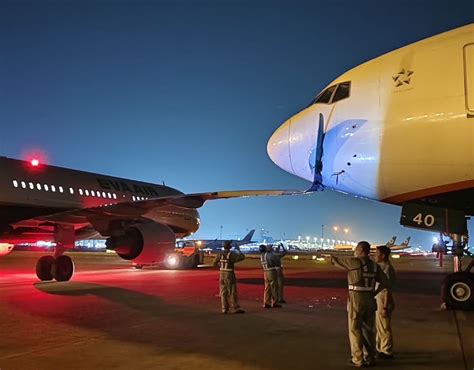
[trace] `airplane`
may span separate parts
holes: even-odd
[[[309,190],[316,191],[328,189],[359,197],[395,205],[402,206],[400,223],[405,226],[434,231],[449,233],[455,245],[454,272],[447,277],[442,288],[444,302],[450,308],[474,308],[474,275],[471,271],[472,263],[463,272],[461,261],[467,246],[467,226],[466,217],[474,214],[474,93],[474,23],[411,44],[370,60],[344,73],[328,84],[311,102],[308,106],[285,121],[271,136],[267,145],[267,151],[271,160],[282,169],[312,183]]]
[[[402,250],[410,248],[409,244],[411,237],[406,237],[408,238],[399,245],[397,245],[393,244],[389,246],[392,251],[395,251]]]
[[[201,248],[206,248],[214,250],[219,249],[219,250],[223,247],[223,243],[227,241],[231,241],[231,248],[244,245],[252,243],[251,239],[254,235],[255,229],[252,229],[244,238],[240,240],[232,239],[219,239],[205,240],[201,239],[191,240],[187,240],[179,241],[178,244],[183,243],[189,242],[191,241],[195,243]]]
[[[115,251],[120,257],[137,265],[150,265],[157,264],[164,260],[168,254],[174,251],[177,238],[183,238],[197,231],[200,224],[198,209],[208,200],[255,196],[272,196],[302,194],[298,192],[272,190],[231,191],[185,194],[171,187],[64,168],[45,164],[34,158],[29,161],[0,157],[0,243],[15,244],[42,241],[56,243],[54,254],[40,257],[36,265],[36,274],[41,281],[47,280],[68,281],[74,274],[74,264],[71,258],[63,252],[74,247],[75,240],[106,238],[106,248]]]

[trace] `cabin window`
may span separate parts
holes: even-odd
[[[37,183],[36,186],[37,190],[41,190],[42,189],[41,184]]]
[[[74,194],[74,191],[72,187],[69,188],[70,194]]]
[[[78,190],[80,195],[82,196],[83,194],[83,190],[81,188]]]
[[[21,186],[24,190],[26,187],[26,183],[23,181],[21,181]]]
[[[100,199],[101,195],[99,191],[98,190],[96,194],[97,196],[98,197],[99,197]]]
[[[91,190],[91,195],[95,197],[95,191],[93,190]]]
[[[62,193],[63,193],[64,190],[62,186],[59,186],[59,192]]]
[[[34,184],[31,182],[29,182],[29,187],[32,191],[34,188]]]
[[[117,195],[114,193],[112,194],[113,198],[113,199],[117,199]]]
[[[16,189],[18,187],[18,183],[17,180],[13,180],[13,185]]]
[[[351,83],[350,81],[348,82],[344,82],[339,84],[333,98],[331,103],[334,103],[347,98],[350,96],[350,91]]]
[[[51,190],[52,192],[56,192],[56,187],[53,185],[51,185]]]
[[[88,196],[89,196],[89,190],[87,189],[85,189],[85,195]]]
[[[49,186],[46,184],[44,184],[44,189],[45,191],[49,191]]]

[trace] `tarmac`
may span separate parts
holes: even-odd
[[[285,260],[286,287],[285,292],[287,302],[282,309],[262,309],[263,279],[258,260],[250,258],[237,265],[238,286],[241,305],[247,312],[242,315],[221,314],[218,293],[218,271],[209,267],[187,270],[132,269],[129,263],[114,255],[79,253],[70,254],[77,265],[75,275],[70,282],[38,282],[34,271],[39,252],[15,252],[0,259],[0,370],[83,369],[240,369],[257,370],[346,369],[349,356],[346,304],[346,274],[323,261],[307,260]],[[449,259],[441,269],[436,259],[429,257],[403,257],[393,261],[399,279],[395,292],[396,308],[393,318],[395,359],[377,362],[376,368],[417,370],[422,369],[470,370],[474,368],[474,312],[440,310],[439,290],[442,279],[450,270]]]

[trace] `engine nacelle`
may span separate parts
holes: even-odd
[[[172,229],[165,225],[156,223],[148,223],[146,224],[140,224],[126,229],[124,235],[110,237],[106,242],[107,249],[114,250],[121,258],[132,261],[136,264],[141,265],[155,264],[161,262],[165,259],[166,255],[174,251],[176,237]]]
[[[10,254],[13,250],[14,246],[13,244],[5,243],[0,243],[0,257],[6,256],[6,255]]]

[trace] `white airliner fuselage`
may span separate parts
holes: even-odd
[[[474,267],[473,261],[464,270],[460,259],[466,252],[468,240],[466,215],[474,215],[474,23],[409,45],[364,63],[343,74],[328,85],[308,107],[290,118],[277,129],[268,142],[267,151],[273,162],[286,171],[313,183],[311,190],[330,189],[357,196],[402,206],[402,225],[450,234],[453,241],[454,269],[455,273],[447,276],[442,289],[443,301],[451,308],[474,308],[474,274],[469,271]]]
[[[468,214],[474,214],[474,25],[469,25],[409,45],[369,61],[346,72],[329,84],[314,100],[312,104],[283,123],[270,138],[267,148],[270,158],[282,169],[312,182],[315,175],[314,161],[318,136],[318,124],[321,118],[323,123],[324,139],[322,147],[322,185],[327,188],[362,197],[395,204],[422,199],[432,203],[464,210]]]

